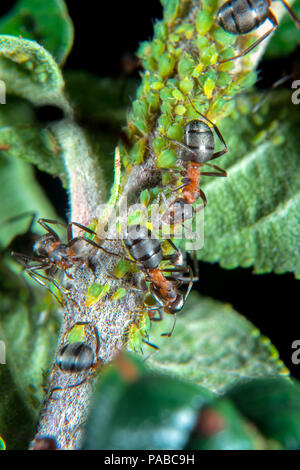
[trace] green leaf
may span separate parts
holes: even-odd
[[[8,450],[18,450],[27,448],[34,429],[34,421],[33,417],[29,412],[24,403],[22,398],[16,388],[15,384],[12,379],[7,365],[0,364],[0,377],[1,389],[0,412],[0,434],[5,443]]]
[[[26,438],[27,444],[32,434],[32,420],[36,418],[43,396],[44,375],[47,370],[53,357],[57,339],[56,335],[57,319],[53,313],[53,301],[47,296],[43,301],[39,300],[34,307],[28,286],[26,287],[21,277],[13,274],[2,266],[0,270],[1,285],[0,338],[6,344],[6,365],[0,365],[4,370],[1,383],[1,398],[0,415],[1,435],[8,444],[8,447],[17,448],[21,440]],[[14,396],[17,402],[11,407],[3,410],[3,404],[10,404]]]
[[[231,269],[238,266],[247,267],[254,266],[255,273],[265,273],[273,271],[279,273],[293,271],[300,278],[300,252],[299,248],[300,230],[299,216],[300,206],[300,177],[298,132],[300,123],[300,115],[297,107],[291,103],[291,93],[273,93],[267,105],[262,108],[261,113],[250,114],[254,103],[246,98],[241,98],[239,104],[240,112],[233,114],[222,123],[221,130],[230,151],[218,160],[218,165],[228,170],[227,179],[221,178],[203,177],[202,186],[209,202],[205,211],[205,229],[204,246],[199,253],[199,258],[205,261],[214,262],[218,261],[222,267]]]
[[[182,449],[195,423],[198,409],[212,400],[213,396],[207,390],[171,377],[149,371],[143,363],[132,355],[126,355],[113,365],[108,368],[101,377],[95,390],[85,432],[84,449],[116,449],[120,450],[129,449]]]
[[[171,338],[161,337],[161,333],[168,332],[173,322],[173,317],[162,322],[152,323],[152,327],[149,340],[161,349],[147,361],[157,369],[178,375],[182,378],[195,382],[215,392],[223,392],[230,386],[246,378],[287,374],[288,370],[279,359],[277,351],[267,338],[263,337],[257,329],[251,323],[234,311],[230,305],[223,304],[208,298],[203,298],[196,294],[191,294],[183,311],[178,314],[176,326]]]
[[[4,223],[11,218],[27,212],[36,213],[38,216],[56,219],[57,217],[55,212],[42,190],[35,179],[33,170],[31,166],[24,161],[5,156],[0,153],[0,181],[1,193],[0,218],[1,222],[0,233],[0,250],[4,249],[11,241],[15,235],[25,232],[29,222],[29,217],[21,219],[12,223]],[[38,226],[34,226],[33,231],[39,231]]]
[[[35,40],[48,50],[59,64],[64,62],[72,47],[74,34],[72,22],[70,18],[64,0],[47,0],[47,2],[42,2],[39,0],[19,0],[10,12],[0,19],[0,33],[8,35],[19,36],[28,39]]]
[[[34,113],[34,108],[31,103],[20,98],[9,96],[5,105],[0,107],[0,144],[8,146],[8,151],[2,153],[12,160],[16,157],[36,165],[41,170],[54,175],[59,175],[66,186],[66,174],[62,158],[62,150],[52,129],[48,126],[44,126],[37,122]]]
[[[293,52],[296,48],[300,41],[299,32],[295,24],[291,18],[287,13],[283,19],[282,19],[278,28],[274,34],[263,56],[267,59],[275,59],[275,58],[287,56]],[[300,0],[296,0],[292,7],[298,18],[300,18]]]
[[[64,83],[61,73],[55,61],[48,51],[34,41],[6,35],[0,35],[0,79],[5,82],[7,93],[24,98],[37,105],[52,103],[58,105],[60,104],[64,110],[67,106],[62,94]]]
[[[248,419],[266,436],[276,440],[281,443],[284,448],[290,450],[300,450],[300,430],[299,426],[300,414],[300,383],[283,380],[279,378],[273,379],[261,379],[240,384],[228,391],[227,395],[233,402],[242,415]]]

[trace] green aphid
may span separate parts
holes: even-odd
[[[172,54],[171,56],[169,52],[165,52],[167,53],[162,54],[159,60],[158,65],[158,71],[162,78],[166,78],[170,76],[172,73],[174,69],[176,61],[174,56]]]
[[[168,140],[163,137],[157,137],[153,140],[152,144],[154,151],[156,154],[157,155],[161,153],[162,151],[168,147]]]
[[[202,10],[200,10],[196,18],[196,28],[197,32],[201,35],[205,35],[210,29],[212,26],[214,21],[213,17],[209,12]]]
[[[160,101],[159,96],[157,93],[151,93],[151,92],[147,94],[146,99],[150,107],[150,110],[153,111],[153,112],[158,110],[159,108]]]
[[[144,137],[143,139],[139,139],[133,146],[129,154],[130,160],[135,164],[141,164],[143,161],[144,154],[145,152],[146,140]]]
[[[84,342],[85,340],[85,325],[75,325],[71,330],[68,335],[67,338],[68,343],[80,342]]]
[[[167,130],[171,125],[173,121],[171,117],[172,116],[165,115],[167,114],[163,114],[159,117],[158,122],[160,132],[166,132]],[[156,140],[155,138],[154,140]]]
[[[152,47],[151,42],[147,41],[143,42],[142,42],[139,47],[137,52],[137,56],[141,59],[148,58],[152,53]]]
[[[167,133],[167,137],[171,139],[178,140],[182,140],[183,136],[183,126],[175,123],[173,123],[168,129]],[[186,112],[186,107],[185,110]]]
[[[230,46],[235,43],[236,39],[236,36],[225,31],[220,27],[219,26],[215,26],[210,32],[211,35],[217,43],[218,43],[222,46],[226,46],[224,47]]]
[[[179,82],[179,87],[182,92],[186,94],[190,94],[193,90],[194,86],[194,80],[191,78],[185,77],[184,79]]]
[[[272,145],[277,146],[279,146],[285,143],[286,139],[284,135],[277,134],[277,135],[271,137],[270,142],[271,140]]]
[[[183,116],[186,112],[186,107],[182,105],[179,105],[175,107],[175,111],[176,115]]]
[[[95,304],[104,297],[106,296],[110,289],[110,285],[106,283],[106,284],[102,285],[98,283],[92,283],[89,287],[87,291],[86,300],[86,306],[89,307]]]
[[[212,44],[203,50],[202,51],[200,56],[201,60],[202,63],[206,66],[215,64],[218,60],[219,54],[216,48],[215,44]]]
[[[182,79],[189,75],[191,75],[196,65],[194,60],[191,55],[186,54],[179,60],[178,65],[178,73],[180,78]]]
[[[114,276],[115,276],[119,279],[123,278],[127,273],[131,271],[132,264],[130,262],[123,259],[121,259],[117,264],[114,269]]]
[[[95,217],[90,224],[89,223],[88,228],[94,232],[96,232],[98,224],[98,221]],[[96,233],[92,234],[85,232],[84,234],[84,238],[90,240],[94,240],[96,235]]]
[[[224,87],[228,86],[231,82],[232,81],[232,77],[229,73],[225,72],[219,72],[218,75],[217,79],[216,84],[218,87]]]
[[[164,20],[167,25],[167,26],[171,26],[177,17],[179,13],[181,0],[167,0],[164,4]]]
[[[165,45],[163,41],[158,39],[155,39],[152,44],[152,54],[156,61],[159,62],[161,56],[164,52],[165,48]]]
[[[126,296],[127,292],[128,291],[124,288],[120,288],[111,296],[113,297],[111,297],[113,301],[115,301],[119,300],[125,296]]]
[[[157,167],[160,168],[171,168],[176,164],[177,160],[177,153],[172,149],[166,149],[168,150],[165,150],[158,156],[157,161]]]
[[[176,88],[174,88],[172,92],[172,95],[175,99],[179,101],[183,101],[184,99],[184,95]]]
[[[257,75],[255,71],[251,71],[247,73],[240,78],[237,81],[241,88],[248,88],[255,84],[257,80]]]
[[[168,33],[168,29],[164,22],[162,21],[157,21],[154,26],[154,36],[159,39],[165,40],[167,37]]]
[[[151,326],[151,322],[149,316],[147,312],[143,313],[145,314],[142,314],[139,320],[139,324],[138,325],[142,336],[146,338],[148,337]]]
[[[262,130],[256,134],[257,135],[253,137],[252,142],[255,146],[256,145],[262,142],[266,139],[267,135],[267,132],[264,130]]]
[[[143,338],[139,328],[136,324],[132,324],[129,328],[127,335],[128,339],[128,343],[127,343],[130,349],[137,353],[143,352],[142,351],[142,342]]]
[[[164,83],[161,81],[155,80],[157,81],[155,81],[150,84],[150,88],[154,90],[160,90],[164,87]]]
[[[196,46],[200,53],[205,49],[208,47],[209,47],[210,43],[208,39],[204,36],[200,36],[196,38],[193,43],[194,43],[195,47]]]
[[[217,12],[217,10],[219,2],[218,0],[202,0],[201,4],[204,11],[215,13]]]
[[[151,198],[150,193],[148,189],[144,189],[140,194],[140,201],[146,208],[150,202]]]
[[[215,82],[211,78],[207,78],[203,86],[203,89],[204,93],[208,99],[211,99],[212,97],[215,86]]]

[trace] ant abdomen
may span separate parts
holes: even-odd
[[[190,161],[201,164],[211,160],[214,152],[215,143],[214,142],[214,136],[208,124],[201,120],[192,120],[185,126],[184,135],[184,145],[190,149],[191,149],[190,153],[187,149],[182,151],[182,159],[185,161]]]
[[[269,8],[270,6],[268,0],[230,0],[225,2],[219,10],[217,16],[217,21],[224,30],[232,34],[246,34],[252,31],[262,24],[269,16]]]
[[[151,231],[145,227],[138,225],[132,225],[128,227],[126,232],[124,236],[124,242],[127,249],[129,253],[136,262],[142,265],[144,269],[154,269],[158,267],[163,258],[163,254],[159,240],[151,237]]]
[[[94,365],[95,361],[95,356],[92,348],[83,342],[75,342],[71,343],[67,343],[60,351],[56,359],[57,366],[63,371],[68,372],[81,372],[90,369]]]

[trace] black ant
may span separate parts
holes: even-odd
[[[217,62],[220,64],[243,57],[250,52],[271,34],[278,26],[278,20],[270,8],[272,0],[228,0],[219,8],[217,15],[217,21],[219,24],[226,32],[237,35],[242,35],[251,32],[263,24],[267,19],[271,22],[273,26],[249,47],[239,54],[228,59]],[[285,0],[280,0],[287,10],[298,28],[300,28],[300,21]]]
[[[145,280],[150,283],[150,293],[157,302],[158,306],[146,306],[148,310],[159,310],[163,307],[164,312],[168,314],[175,315],[183,308],[191,289],[193,282],[197,280],[194,276],[190,267],[181,265],[182,261],[182,254],[170,239],[168,241],[177,254],[164,256],[162,250],[160,241],[152,237],[151,231],[145,227],[138,225],[132,225],[127,228],[124,237],[124,243],[129,253],[142,271],[146,274]],[[160,262],[169,260],[173,262],[176,266],[172,268],[159,268]],[[178,287],[184,282],[189,282],[188,288],[184,296],[179,292]],[[180,274],[189,272],[189,278],[182,278]],[[171,336],[175,326],[176,315],[171,332],[165,335]],[[166,277],[164,273],[171,274]]]
[[[196,210],[202,209],[206,206],[207,202],[206,196],[200,188],[200,175],[210,176],[227,177],[226,171],[208,162],[221,156],[228,151],[226,143],[221,133],[216,125],[210,120],[196,109],[189,97],[188,97],[193,109],[212,126],[221,142],[224,146],[223,150],[214,153],[215,147],[213,131],[205,121],[197,119],[191,121],[185,126],[183,143],[176,141],[172,141],[182,148],[181,156],[185,169],[179,173],[183,176],[182,184],[174,189],[173,191],[183,190],[183,197],[177,199],[172,203],[168,209],[168,221],[172,224],[184,222],[184,209],[186,204],[191,205],[195,203],[201,197],[203,205]],[[215,169],[215,172],[204,172],[199,170],[203,165],[207,165]],[[162,219],[166,219],[165,213]],[[192,214],[196,211],[192,210]]]
[[[65,226],[65,225],[55,220],[39,218],[37,222],[46,230],[47,234],[38,237],[34,244],[33,249],[35,256],[30,256],[12,251],[11,255],[21,264],[25,267],[25,270],[29,276],[41,285],[46,286],[45,281],[50,281],[60,290],[59,286],[53,278],[58,269],[63,271],[67,277],[72,278],[68,270],[73,267],[74,263],[83,263],[82,258],[76,252],[73,247],[78,241],[82,240],[103,251],[108,254],[113,254],[108,251],[96,243],[92,240],[85,238],[81,236],[73,237],[72,232],[72,226],[75,226],[92,235],[97,235],[92,230],[76,222],[72,222],[67,225],[67,243],[62,243],[58,235],[48,224],[55,224]],[[47,276],[40,273],[41,270],[46,271]]]

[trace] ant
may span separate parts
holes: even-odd
[[[278,20],[270,8],[272,0],[228,0],[219,8],[217,15],[217,21],[219,24],[226,32],[237,35],[242,35],[253,31],[264,23],[267,19],[271,22],[273,26],[249,47],[239,54],[228,59],[217,62],[220,64],[240,58],[244,56],[250,52],[271,34],[278,26]],[[285,0],[280,0],[285,7],[297,26],[297,28],[300,28],[300,21]]]
[[[95,325],[93,326],[95,341],[95,351],[85,342],[76,342],[66,343],[59,351],[56,358],[56,365],[62,372],[73,373],[79,373],[89,371],[96,371],[103,362],[101,357],[99,357],[100,343],[99,333]],[[77,322],[69,329],[65,335],[65,338],[73,328],[78,325],[88,325],[90,322]],[[83,380],[76,384],[70,385],[64,388],[73,388],[82,385],[88,378],[86,376]],[[50,392],[50,399],[54,391],[64,389],[61,387],[54,387]]]
[[[222,151],[214,152],[215,146],[213,133],[210,127],[205,121],[198,119],[192,120],[185,126],[183,143],[176,141],[172,141],[182,148],[181,159],[185,169],[179,173],[183,176],[182,184],[174,189],[173,191],[183,190],[182,197],[176,199],[168,208],[168,221],[172,224],[184,222],[184,209],[186,204],[191,205],[195,203],[201,197],[203,205],[198,208],[197,212],[206,206],[207,202],[206,196],[200,188],[200,175],[210,176],[227,177],[226,171],[215,165],[208,163],[208,162],[221,156],[228,151],[226,143],[221,133],[216,125],[196,109],[189,97],[190,103],[195,111],[211,125],[224,147]],[[218,171],[212,172],[204,172],[199,170],[203,165],[207,165]],[[162,219],[166,219],[166,214],[164,214]],[[196,210],[192,209],[192,216]]]
[[[194,276],[190,267],[182,265],[182,254],[170,239],[169,243],[177,254],[164,256],[160,241],[152,237],[152,232],[148,229],[139,225],[130,225],[127,229],[124,235],[124,243],[128,252],[137,264],[141,271],[145,273],[145,281],[150,282],[150,293],[156,301],[158,305],[153,307],[145,305],[146,309],[153,311],[163,308],[164,312],[171,315],[175,315],[175,319],[171,331],[165,335],[171,337],[175,326],[176,315],[183,307],[190,292],[193,282],[197,280]],[[176,267],[170,268],[159,268],[161,261],[173,261]],[[189,282],[188,288],[184,296],[179,292],[178,288],[184,282]],[[189,272],[189,278],[181,277],[181,273]],[[171,274],[166,277],[164,273]]]
[[[53,283],[59,291],[60,288],[57,283],[53,278],[58,269],[62,270],[71,280],[73,276],[67,271],[76,263],[83,263],[82,259],[75,251],[73,247],[78,241],[82,240],[103,251],[108,254],[112,254],[94,241],[81,236],[73,237],[72,230],[73,225],[90,234],[97,235],[92,230],[76,222],[70,222],[67,226],[67,244],[62,243],[58,235],[48,224],[65,225],[55,220],[39,218],[37,222],[46,230],[46,234],[39,237],[34,244],[33,249],[35,256],[30,256],[12,251],[11,255],[21,264],[25,267],[25,270],[29,276],[41,285],[46,286],[45,280]],[[41,270],[46,271],[47,276],[40,273]],[[30,261],[35,264],[29,265]]]

